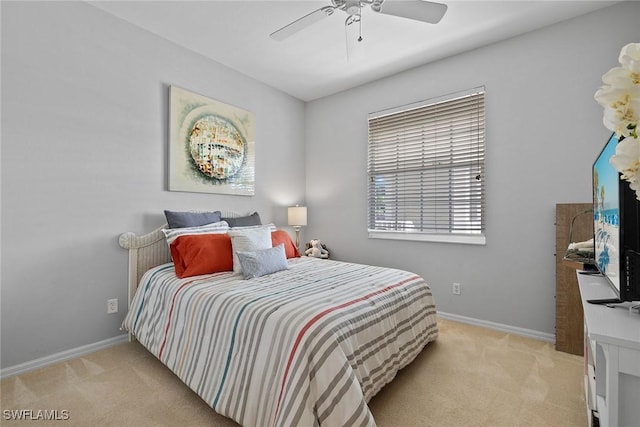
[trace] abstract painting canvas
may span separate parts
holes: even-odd
[[[180,191],[245,195],[254,195],[255,187],[254,117],[253,113],[171,85],[170,92],[169,166],[169,191]]]

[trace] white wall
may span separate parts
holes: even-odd
[[[307,236],[322,238],[337,259],[403,268],[421,274],[431,285],[440,311],[554,335],[555,315],[555,240],[554,219],[556,203],[591,202],[591,164],[610,134],[602,124],[602,110],[593,99],[603,74],[617,63],[620,47],[638,39],[639,1],[617,5],[562,23],[421,67],[306,104],[306,156],[307,176],[306,197],[309,213]],[[367,204],[366,193],[367,113],[438,96],[481,85],[486,86],[487,192],[487,245],[482,247],[461,245],[367,239]],[[452,296],[452,282],[462,283],[462,295]]]
[[[127,252],[117,246],[117,236],[124,231],[145,232],[163,223],[162,209],[226,208],[241,211],[257,209],[265,221],[286,223],[285,205],[306,200],[310,220],[303,239],[318,237],[326,241],[336,258],[405,268],[423,275],[430,283],[442,311],[553,334],[554,320],[554,203],[590,201],[590,164],[609,134],[601,124],[602,111],[592,98],[603,73],[616,64],[620,46],[636,39],[640,2],[626,3],[526,35],[457,56],[333,96],[306,104],[115,18],[83,2],[0,2],[2,25],[2,179],[1,364],[2,368],[117,336],[125,308]],[[480,85],[487,87],[487,247],[372,240],[366,238],[366,119],[369,112]],[[176,85],[256,113],[256,196],[249,197],[170,192],[166,191],[168,85]],[[119,298],[122,310],[116,315],[106,315],[106,299]],[[451,282],[462,282],[462,296],[451,296]]]
[[[163,223],[162,210],[225,209],[240,211],[258,210],[264,221],[286,224],[286,206],[304,199],[304,106],[303,102],[119,20],[84,2],[2,2],[2,191],[1,354],[2,368],[117,336],[126,308],[127,252],[116,244],[119,233],[126,231],[147,232]],[[168,86],[173,84],[256,113],[256,195],[251,197],[172,192],[167,191]],[[114,315],[106,315],[106,300],[118,297],[121,311]]]

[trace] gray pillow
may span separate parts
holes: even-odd
[[[251,226],[262,225],[260,217],[258,213],[254,211],[254,213],[248,216],[243,217],[229,218],[220,219],[228,223],[230,227],[240,227]]]
[[[236,251],[237,255],[242,268],[242,272],[244,279],[248,279],[255,278],[274,273],[280,271],[288,269],[284,244],[280,244],[272,248],[253,251]]]
[[[178,212],[165,210],[164,212],[169,228],[176,228],[195,227],[209,224],[219,222],[221,221],[221,211],[205,212]]]

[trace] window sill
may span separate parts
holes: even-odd
[[[418,241],[461,244],[480,245],[486,245],[486,239],[485,235],[472,235],[450,234],[433,234],[425,233],[405,232],[391,231],[369,230],[368,233],[368,237],[374,239],[384,239],[399,240]]]

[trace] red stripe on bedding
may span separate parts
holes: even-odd
[[[158,359],[162,360],[163,353],[166,343],[168,334],[171,324],[171,320],[177,296],[182,289],[186,286],[194,282],[195,280],[189,281],[180,286],[176,291],[173,296],[170,310],[168,316],[167,323],[163,340],[161,347],[159,352]]]
[[[347,307],[359,302],[369,299],[369,298],[383,293],[403,285],[414,280],[421,280],[421,276],[413,276],[393,285],[391,285],[361,297],[327,309],[319,313],[307,322],[298,334],[288,360],[287,363],[282,381],[274,418],[274,425],[276,425],[276,420],[277,420],[286,382],[295,354],[304,334],[308,331],[310,327],[320,319],[330,313],[336,310]]]

